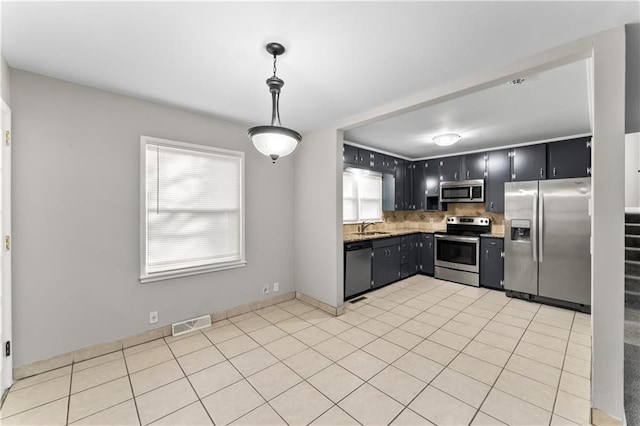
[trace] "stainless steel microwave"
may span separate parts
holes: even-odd
[[[440,202],[484,202],[484,179],[478,179],[476,180],[455,181],[445,182],[441,182],[440,187]]]

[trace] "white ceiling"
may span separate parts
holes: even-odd
[[[490,88],[413,111],[345,131],[346,140],[413,159],[444,155],[586,134],[591,133],[588,92],[587,61],[583,60],[533,75],[523,75],[525,82],[515,85],[505,82]],[[455,145],[444,147],[435,145],[432,137],[446,133],[457,133],[462,137]]]
[[[302,133],[323,128],[413,94],[502,67],[545,50],[611,28],[640,21],[638,1],[614,2],[479,2],[465,2],[21,2],[2,2],[2,53],[8,66],[208,114],[252,126],[270,121],[270,99],[265,80],[271,73],[271,59],[263,47],[269,41],[283,42],[288,50],[278,61],[278,75],[286,82],[281,95],[281,123]],[[406,155],[425,155],[406,145]],[[485,132],[494,123],[484,123]],[[372,139],[362,143],[381,143]],[[467,126],[479,127],[477,121]],[[393,152],[393,143],[386,148]]]

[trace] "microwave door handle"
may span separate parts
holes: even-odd
[[[532,244],[533,262],[537,264],[537,233],[538,211],[538,198],[535,194],[533,197],[533,209],[532,214],[533,218],[532,223],[533,221],[533,230],[531,238],[532,238]]]

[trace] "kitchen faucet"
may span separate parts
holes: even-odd
[[[364,233],[365,229],[369,226],[374,224],[373,222],[369,223],[365,223],[364,220],[360,225],[360,232],[363,233]]]

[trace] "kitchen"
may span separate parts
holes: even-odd
[[[339,267],[333,268],[330,262],[317,261],[316,258],[326,256],[318,256],[318,253],[329,253],[328,257],[332,257],[335,250],[330,246],[328,251],[321,234],[319,238],[307,238],[314,237],[313,232],[310,236],[307,232],[310,231],[325,235],[334,234],[333,223],[329,233],[326,228],[326,222],[332,219],[323,211],[324,218],[317,220],[321,210],[333,210],[334,200],[326,200],[327,196],[331,198],[333,189],[324,188],[320,191],[316,191],[316,187],[307,184],[307,180],[312,177],[315,180],[319,180],[330,183],[334,182],[335,176],[330,176],[330,180],[325,180],[325,175],[318,173],[317,175],[313,167],[308,168],[313,172],[302,172],[306,167],[309,160],[308,156],[312,151],[323,144],[313,143],[318,141],[317,134],[311,134],[307,137],[305,134],[305,140],[306,144],[302,144],[299,151],[296,155],[295,162],[295,179],[288,179],[289,182],[296,181],[296,199],[302,201],[295,204],[296,214],[288,214],[288,208],[278,209],[283,211],[284,216],[284,220],[274,222],[273,219],[277,218],[276,214],[269,211],[269,215],[264,223],[270,223],[272,228],[278,229],[278,225],[289,220],[295,223],[296,234],[294,238],[292,233],[285,233],[284,242],[295,247],[295,264],[296,285],[295,289],[315,297],[320,300],[325,301],[333,306],[339,306],[342,302],[342,297],[338,298],[339,304],[330,297],[324,297],[322,294],[318,295],[317,289],[321,289],[321,285],[315,286],[314,278],[319,277],[324,281],[323,285],[327,286],[327,283],[331,283],[341,281],[341,261],[336,261]],[[265,193],[270,192],[269,196],[264,196],[261,198],[254,196],[249,197],[250,202],[254,204],[262,205],[268,210],[269,203],[274,203],[273,197],[279,197],[279,192],[266,190]],[[282,173],[282,167],[288,167],[287,163],[283,162],[279,169],[274,168],[268,169],[259,168],[259,174],[263,176],[269,176],[267,174]],[[292,204],[285,198],[275,198],[275,203],[286,207]],[[250,230],[254,238],[258,232],[266,233],[265,226],[259,228],[256,226]],[[20,81],[24,81],[27,78],[17,71],[16,74],[17,84],[20,89]],[[332,152],[324,153],[318,157],[322,162],[328,158],[331,159]],[[318,212],[315,216],[306,214],[305,209],[314,209]],[[320,137],[328,136],[327,139],[333,138],[335,141],[335,130]],[[298,194],[297,191],[305,191],[309,192],[309,197]],[[315,262],[321,263],[322,268],[313,268]],[[236,300],[229,296],[226,303],[232,303]],[[337,275],[327,280],[323,278],[332,274]],[[314,250],[314,256],[307,255],[309,250]],[[340,230],[337,230],[338,238],[343,239]],[[401,213],[397,221],[405,221]],[[416,220],[420,220],[418,211],[410,213],[418,215]],[[125,246],[132,246],[136,244],[134,240],[134,244],[125,244]],[[316,277],[306,277],[305,275],[314,275]],[[149,286],[147,292],[152,293]],[[260,270],[267,270],[266,265],[265,267]],[[102,341],[106,340],[102,334]],[[327,144],[330,150],[332,145]],[[333,175],[333,170],[328,171]],[[278,236],[283,231],[279,230]],[[331,166],[333,162],[327,162]],[[325,169],[331,169],[331,167],[325,167]],[[126,335],[125,331],[120,335]],[[290,244],[293,240],[295,244]],[[343,257],[341,252],[339,257]],[[469,287],[473,291],[475,288]],[[338,139],[341,137],[339,132]],[[338,226],[342,227],[341,222]],[[129,173],[128,167],[126,172]],[[16,108],[20,105],[16,104]],[[313,274],[309,273],[313,270]]]
[[[390,147],[381,153],[361,145],[344,145],[344,195],[345,274],[353,278],[345,281],[345,300],[419,272],[442,279],[470,285],[507,290],[506,294],[590,312],[589,204],[591,165],[591,144],[587,86],[587,63],[579,61],[558,68],[512,80],[490,88],[376,124],[370,124],[346,132],[344,140],[373,141],[377,149]],[[412,150],[414,157],[434,152],[441,146],[434,136],[439,133],[454,134],[460,155],[411,161],[387,155],[391,149]],[[555,214],[549,202],[555,196],[547,189],[545,210],[544,198],[521,207],[517,201],[522,186],[531,181],[528,201],[537,190],[538,183],[555,182],[556,192],[564,191]],[[571,214],[572,230],[565,232],[568,223],[553,221],[567,215],[560,205],[569,205],[569,192],[557,184],[583,178],[585,192]],[[390,278],[375,276],[378,262],[398,263]],[[353,271],[358,252],[362,258],[361,271],[367,271],[366,256],[370,257],[374,278]],[[551,272],[545,272],[550,260],[543,264],[544,251],[556,250],[551,259],[558,262]],[[378,200],[377,211],[370,202],[377,180]],[[376,255],[375,250],[384,241],[394,247]],[[588,271],[573,279],[562,270]],[[538,286],[538,269],[548,275]],[[455,133],[455,129],[470,129],[462,136]],[[569,241],[565,236],[577,233],[581,236]],[[387,237],[406,234],[397,242]],[[358,231],[349,221],[362,222]],[[370,248],[364,241],[373,240],[373,257]],[[414,141],[424,140],[422,152]],[[399,260],[386,259],[397,251]],[[369,201],[355,200],[355,192]],[[544,245],[553,237],[555,247]],[[390,136],[394,130],[401,135],[397,138]],[[384,145],[385,136],[394,143]],[[492,149],[477,152],[478,146]],[[572,258],[580,258],[568,268]],[[383,128],[382,137],[374,132]],[[545,143],[534,143],[537,137]]]

